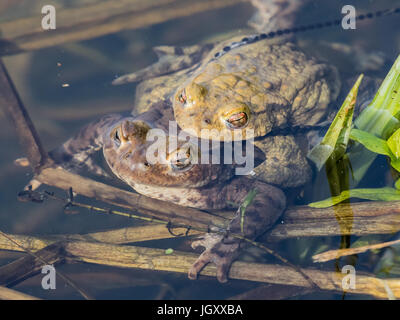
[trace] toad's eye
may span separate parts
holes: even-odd
[[[226,118],[226,124],[228,128],[233,129],[239,129],[245,127],[248,122],[248,116],[246,112],[240,112],[230,116],[227,120]]]
[[[120,146],[121,145],[121,141],[120,136],[119,129],[116,129],[112,135],[112,139],[113,139],[117,146]]]
[[[185,89],[183,89],[183,90],[179,96],[177,98],[178,101],[183,104],[186,104],[187,98]]]
[[[190,148],[188,148],[183,150],[181,149],[177,150],[170,158],[169,160],[171,168],[175,171],[182,171],[190,169],[192,166]]]
[[[187,168],[191,165],[190,160],[186,158],[181,158],[179,159],[174,160],[176,161],[171,162],[171,167],[176,171],[181,171]]]

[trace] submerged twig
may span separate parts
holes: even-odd
[[[40,300],[39,298],[11,289],[1,286],[0,287],[0,300]]]
[[[311,208],[306,206],[292,207],[286,210],[282,218],[282,223],[277,225],[264,237],[265,241],[277,241],[290,238],[302,237],[356,235],[358,236],[376,234],[392,234],[396,232],[400,229],[400,201],[394,201],[383,202],[377,201],[369,201],[349,204],[345,203],[329,208]],[[337,220],[335,216],[340,211],[340,224]]]
[[[172,254],[166,255],[165,250],[130,246],[118,246],[114,245],[74,242],[69,242],[66,247],[67,252],[75,256],[78,261],[83,261],[93,263],[99,263],[112,266],[128,267],[135,268],[186,273],[197,258],[196,254],[185,253],[174,250]],[[290,267],[278,265],[270,265],[237,261],[232,264],[229,274],[229,278],[272,283],[293,285],[307,287],[312,286],[304,277],[295,270]],[[302,269],[303,272],[307,274],[318,287],[324,290],[342,291],[342,280],[345,274],[308,269]],[[358,272],[357,277],[357,284],[355,289],[349,289],[349,293],[367,294],[380,298],[386,298],[387,294],[381,280],[372,276],[364,275]],[[400,297],[400,279],[387,279],[387,284],[390,288],[396,297]],[[216,276],[216,267],[213,265],[208,265],[201,271],[201,275]]]
[[[20,282],[38,273],[44,265],[54,265],[62,263],[65,258],[60,243],[55,243],[37,251],[34,254],[25,256],[5,265],[0,267],[0,285],[9,286],[14,286]],[[30,253],[31,251],[21,247],[20,247],[22,251]],[[15,244],[17,242],[13,239]],[[8,239],[12,239],[10,236]]]
[[[314,262],[324,262],[335,259],[340,257],[352,255],[367,252],[365,251],[380,249],[394,245],[400,243],[400,240],[395,240],[393,241],[385,242],[381,243],[352,248],[333,250],[328,251],[315,255],[312,257]]]
[[[100,242],[114,244],[124,244],[154,240],[162,239],[172,237],[164,225],[158,225],[156,224],[143,226],[122,228],[113,230],[84,234],[83,235],[79,234],[36,236],[9,234],[10,237],[21,246],[18,246],[4,237],[0,237],[0,249],[3,250],[21,251],[23,252],[27,249],[32,251],[36,251],[44,248],[56,242],[60,242],[78,240],[92,242]],[[200,233],[194,230],[193,230],[192,235]],[[180,231],[185,231],[185,229],[176,229]]]
[[[64,248],[69,260],[80,262],[85,262],[117,267],[134,268],[182,273],[186,273],[197,258],[197,254],[181,252],[175,250],[170,254],[165,254],[165,249],[160,249],[89,242],[85,241],[69,241],[63,243]],[[237,261],[232,264],[229,274],[229,278],[269,283],[290,285],[309,288],[311,287],[311,283],[295,270],[288,266],[243,262]],[[385,287],[386,284],[393,293],[395,297],[400,297],[400,279],[387,279],[385,285],[381,279],[361,273],[357,273],[357,279],[356,288],[347,290],[350,293],[365,294],[380,298],[387,298],[387,293]],[[322,290],[342,291],[342,280],[346,274],[301,268],[302,272],[306,274]],[[208,265],[201,271],[200,275],[216,276],[216,267],[213,265]]]
[[[35,253],[28,249],[23,247],[16,241],[6,234],[0,230],[0,235],[6,238],[11,242],[37,260],[34,264],[36,265],[37,262],[40,262],[46,265],[53,264],[46,258],[49,258],[48,253],[43,249],[45,256],[46,257],[42,257],[43,252]],[[84,299],[91,300],[92,298],[75,284],[75,283],[66,276],[59,272],[57,274],[67,283],[79,293]],[[56,256],[52,255],[51,254],[51,258],[56,260],[57,262],[66,256],[61,255],[59,250],[61,250],[62,246],[53,244],[50,247],[48,251],[52,252],[56,248]],[[19,280],[21,276],[25,276],[28,274],[18,274],[14,280],[15,281]],[[21,261],[11,263],[12,268],[14,263],[18,265],[21,265]],[[2,267],[4,272],[4,270],[8,271],[8,265]],[[22,261],[22,264],[25,264],[26,261]],[[31,269],[31,273],[35,272]],[[8,281],[12,281],[9,278]]]
[[[31,120],[13,84],[1,59],[0,60],[0,104],[4,109],[9,118],[13,121],[17,131],[17,135],[23,148],[27,154],[28,159],[31,166],[36,173],[40,166],[41,167],[50,161],[48,157],[47,153],[43,147],[39,137]]]

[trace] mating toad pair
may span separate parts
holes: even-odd
[[[151,197],[201,209],[224,209],[235,203],[239,206],[250,191],[256,189],[256,196],[248,207],[242,223],[239,210],[228,226],[229,231],[254,239],[274,224],[286,207],[285,189],[302,186],[311,178],[312,170],[306,158],[308,148],[307,129],[314,127],[325,120],[331,110],[330,105],[337,98],[340,88],[340,79],[335,68],[309,57],[292,44],[269,39],[264,35],[234,38],[222,43],[182,48],[158,48],[159,62],[143,71],[123,77],[115,82],[136,81],[145,77],[149,78],[138,85],[134,112],[127,116],[114,114],[106,116],[88,125],[78,134],[50,154],[56,162],[66,167],[81,165],[98,173],[103,172],[101,168],[90,159],[94,152],[101,149],[108,164],[114,174],[138,192]],[[254,139],[254,145],[261,154],[254,169],[255,177],[234,175],[235,164],[190,163],[193,156],[184,141],[178,141],[176,149],[166,155],[163,163],[148,163],[146,155],[151,143],[147,138],[152,129],[161,129],[168,133],[168,121],[177,121],[180,128],[200,137],[203,129],[224,134],[211,134],[210,139],[214,141],[227,134],[234,138],[239,136],[243,139]],[[189,276],[192,280],[207,263],[212,262],[217,265],[217,277],[219,281],[226,281],[231,263],[238,255],[242,245],[241,241],[226,234],[210,233],[193,242],[193,247],[202,246],[206,248],[189,271]]]

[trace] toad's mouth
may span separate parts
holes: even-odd
[[[238,112],[240,113],[236,113],[228,117],[225,121],[228,128],[233,129],[238,129],[242,128],[246,126],[248,122],[248,116],[246,112]]]

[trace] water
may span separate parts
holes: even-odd
[[[47,150],[54,148],[72,135],[77,129],[91,120],[107,113],[130,110],[133,105],[135,84],[112,86],[111,81],[117,76],[143,68],[157,59],[151,48],[158,45],[184,45],[197,43],[216,34],[248,28],[246,23],[252,15],[253,9],[247,2],[229,7],[197,14],[133,30],[126,30],[88,40],[59,45],[35,51],[4,57],[5,64]],[[40,204],[18,202],[16,196],[32,176],[30,170],[17,167],[13,164],[14,160],[24,155],[18,143],[13,127],[0,111],[0,227],[6,233],[36,235],[85,233],[139,224],[126,218],[107,215],[94,215],[84,210],[74,216],[64,214],[60,203],[50,201]],[[91,264],[60,265],[56,270],[67,275],[97,299],[225,299],[255,288],[260,284],[248,281],[230,280],[228,284],[220,285],[215,279],[203,277],[200,281],[188,281],[186,274],[170,273],[107,267]],[[339,54],[329,48],[328,43],[343,43],[351,47],[362,47],[367,53],[382,51],[387,61],[379,70],[366,72],[372,76],[384,76],[400,51],[399,15],[390,17],[370,20],[359,24],[356,30],[343,30],[339,28],[328,28],[298,35],[298,42],[310,53],[324,58],[336,65],[343,76],[357,73],[354,59],[344,53]],[[338,248],[343,239],[322,237],[287,240],[271,246],[292,262],[305,267],[315,267],[310,258],[315,252]],[[45,291],[40,286],[42,275],[37,275],[15,286],[17,290],[47,299],[69,299],[82,298],[75,290],[58,279],[57,290]],[[305,24],[336,19],[345,1],[325,1],[312,1],[301,13],[298,24]],[[18,18],[30,16],[50,1],[6,1],[0,5],[0,23]],[[379,187],[390,183],[390,178],[385,178],[389,170],[385,159],[379,157],[362,185],[372,187]],[[306,190],[303,198],[296,201],[300,203],[323,199],[329,195],[329,189],[324,175],[320,175]],[[397,0],[373,1],[352,1],[359,13],[395,7],[399,4]],[[373,272],[380,258],[377,254],[359,255],[356,265],[357,270]],[[138,244],[160,248],[188,249],[188,242],[171,239]],[[315,292],[307,295],[297,295],[298,299],[310,298],[341,299],[342,295],[329,292]],[[22,255],[8,251],[0,251],[0,266]],[[262,261],[277,262],[259,251],[255,253]],[[324,270],[336,270],[335,262],[322,264]],[[285,292],[283,287],[273,286],[274,293]],[[84,3],[79,1],[68,2],[68,7]],[[375,236],[379,240],[391,239],[390,236]],[[359,238],[352,236],[348,241],[353,242]],[[341,265],[346,264],[349,259],[342,259]],[[67,4],[60,0],[55,6]],[[347,295],[348,299],[360,297]],[[116,181],[118,186],[129,189]],[[90,5],[96,1],[84,1]]]

